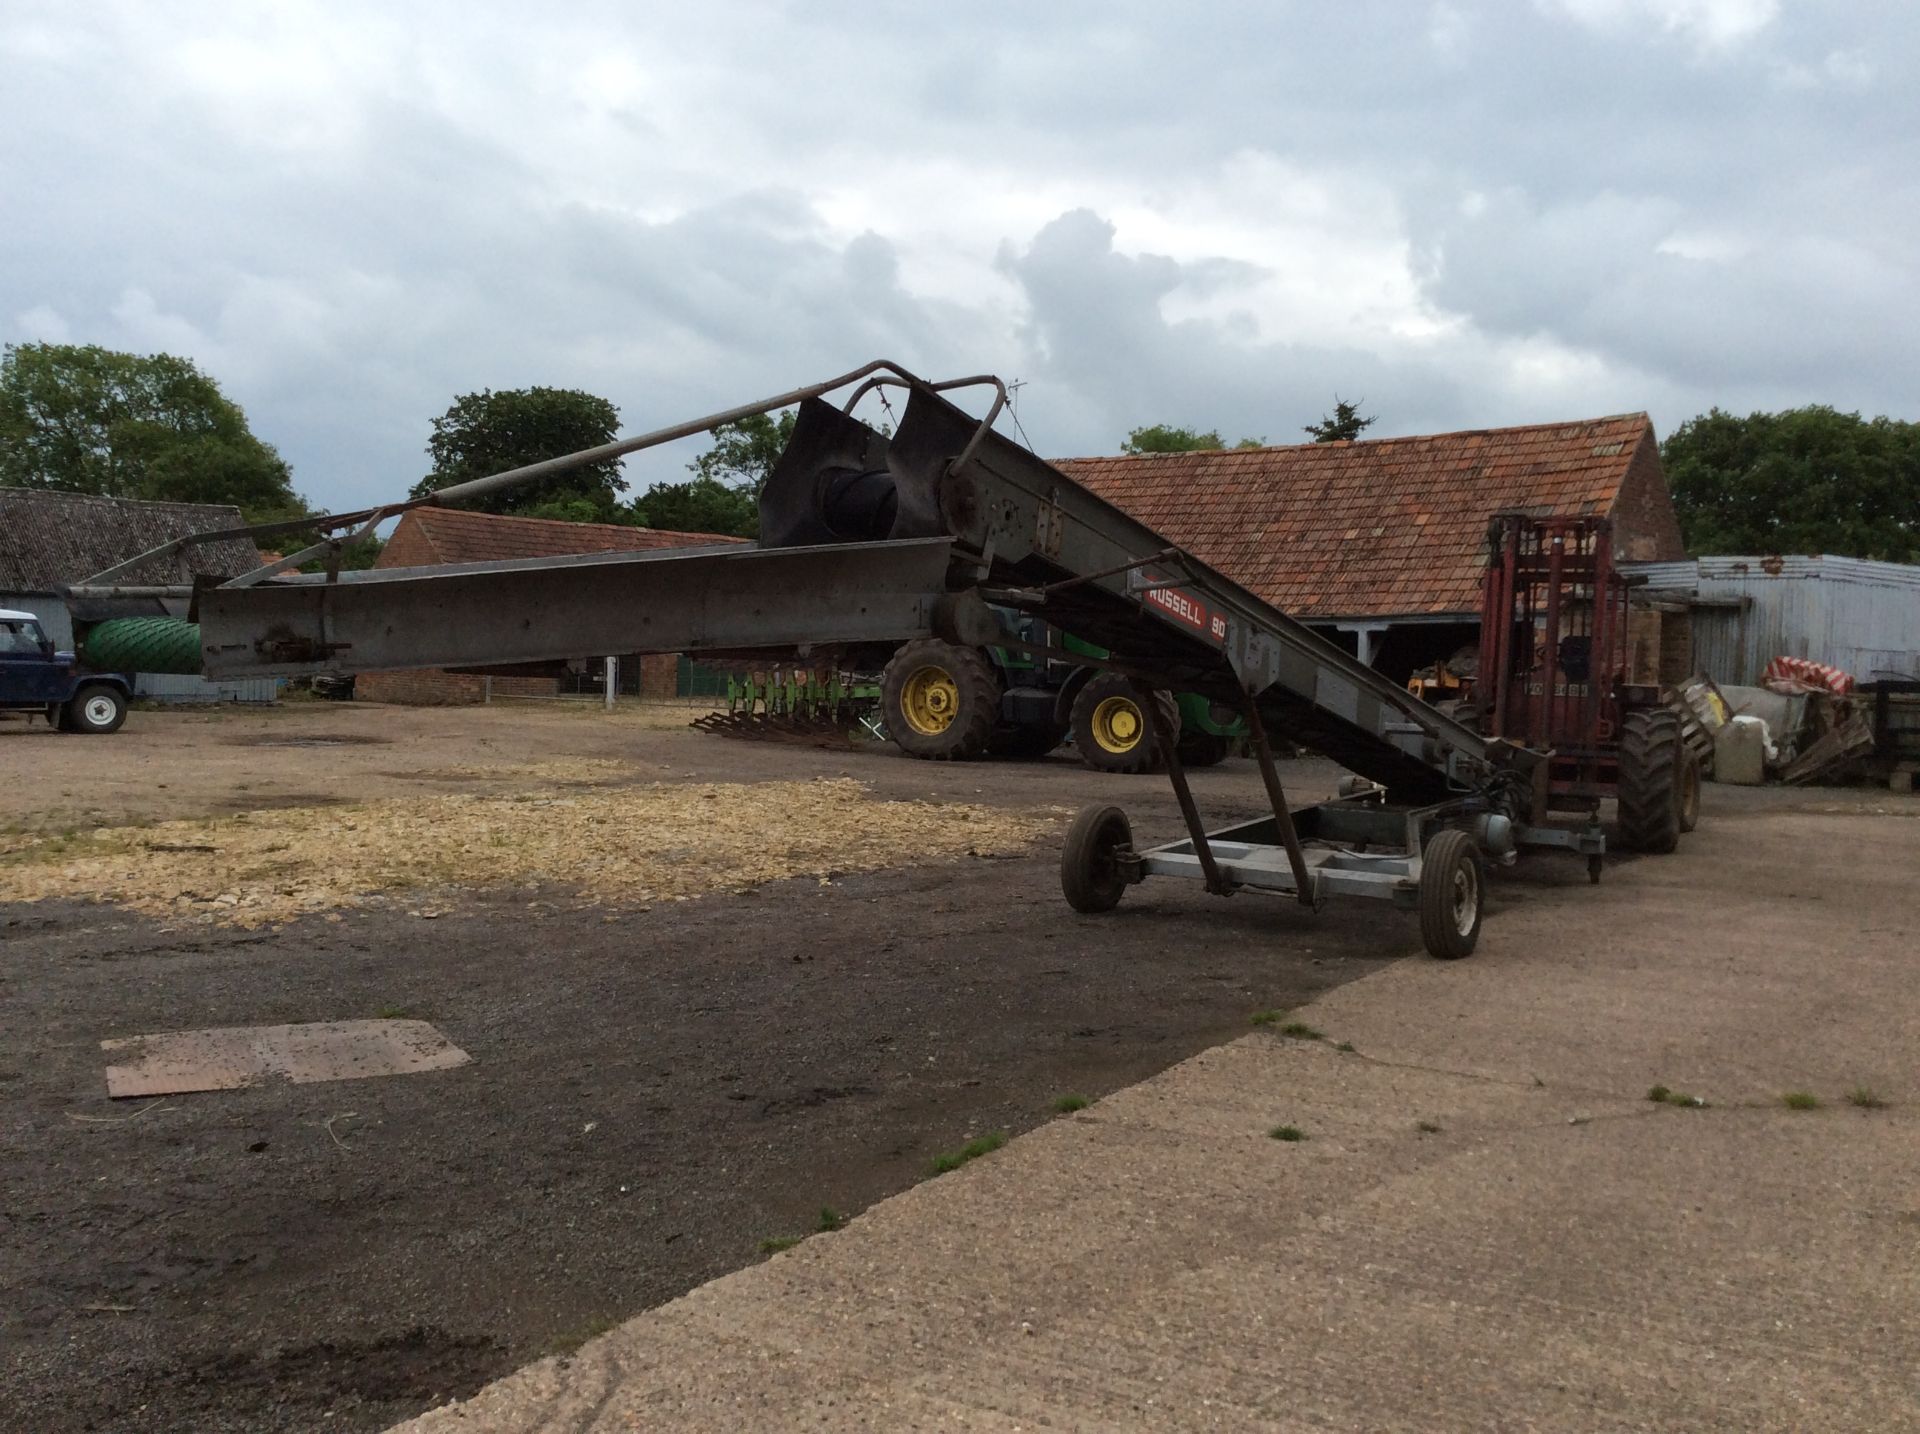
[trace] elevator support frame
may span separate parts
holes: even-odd
[[[1587,849],[1598,835],[1527,826],[1542,815],[1546,753],[1485,736],[1423,702],[991,428],[1007,392],[992,376],[932,384],[882,361],[836,379],[590,451],[473,481],[416,502],[467,499],[798,402],[796,428],[762,492],[760,546],[603,554],[427,568],[293,575],[284,560],[193,593],[209,675],[278,675],[537,661],[620,652],[864,651],[933,635],[969,646],[1003,640],[994,607],[1025,609],[1108,650],[1113,667],[1156,689],[1188,691],[1245,711],[1272,815],[1208,833],[1175,750],[1166,756],[1188,838],[1136,852],[1119,810],[1097,835],[1101,894],[1151,875],[1199,876],[1216,893],[1267,889],[1315,907],[1334,894],[1382,897],[1429,912],[1434,867],[1471,887],[1473,921],[1436,954],[1465,955],[1478,929],[1478,884],[1487,855],[1505,863],[1520,842]],[[1273,726],[1367,779],[1346,799],[1289,812],[1265,734]],[[897,428],[883,434],[851,416],[862,395],[883,383],[909,391]],[[975,384],[993,390],[985,418],[961,412],[946,394]],[[321,520],[324,527],[358,530],[413,503]],[[835,389],[854,390],[842,407],[823,401]]]

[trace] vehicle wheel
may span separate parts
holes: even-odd
[[[117,731],[124,722],[127,710],[126,699],[115,687],[97,684],[82,687],[65,706],[63,730],[84,734],[103,735]]]
[[[1684,757],[1679,768],[1678,824],[1681,833],[1694,831],[1698,823],[1700,809],[1702,776],[1698,757],[1688,752]]]
[[[1617,790],[1618,821],[1623,847],[1629,850],[1658,854],[1674,851],[1681,830],[1680,799],[1680,768],[1684,757],[1678,716],[1664,708],[1629,712],[1622,725]]]
[[[1081,808],[1068,830],[1062,850],[1061,879],[1063,892],[1071,908],[1085,914],[1097,914],[1115,908],[1127,884],[1114,858],[1131,847],[1130,824],[1120,807],[1096,804]]]
[[[1059,746],[1065,735],[1064,731],[1050,723],[1043,724],[1004,728],[996,731],[989,740],[987,750],[989,756],[1011,760],[1039,760]]]
[[[1097,770],[1121,773],[1137,773],[1151,770],[1156,763],[1155,722],[1165,720],[1166,705],[1149,701],[1132,681],[1118,674],[1104,673],[1087,682],[1073,702],[1072,735],[1084,763]]]
[[[952,760],[979,757],[987,751],[1000,715],[1001,682],[982,652],[935,639],[921,639],[903,645],[888,663],[882,677],[882,712],[888,734],[902,750],[917,758]]]
[[[1424,943],[1429,953],[1438,959],[1458,959],[1470,955],[1475,948],[1481,925],[1485,883],[1483,861],[1471,838],[1464,832],[1448,828],[1433,836],[1424,849],[1419,889],[1420,924]]]
[[[1201,732],[1182,735],[1179,742],[1179,755],[1183,764],[1190,767],[1204,767],[1218,765],[1231,754],[1233,740],[1223,735]]]

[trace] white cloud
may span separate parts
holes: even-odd
[[[1614,31],[1650,26],[1682,37],[1706,49],[1719,49],[1739,44],[1758,35],[1780,16],[1780,0],[1536,0],[1543,8],[1561,13],[1595,29]]]
[[[1534,7],[1442,0],[1408,15],[1403,0],[1363,0],[1309,12],[1244,1],[1195,15],[1164,7],[867,7],[766,3],[639,8],[598,0],[539,18],[501,4],[217,3],[181,14],[126,0],[78,6],[17,0],[0,12],[0,194],[25,196],[32,223],[0,225],[0,336],[177,348],[215,373],[317,499],[343,505],[395,492],[418,475],[429,420],[459,391],[536,382],[606,393],[636,430],[840,371],[881,353],[936,374],[987,369],[1029,379],[1020,410],[1029,434],[1052,452],[1111,449],[1130,426],[1169,420],[1283,439],[1342,394],[1365,394],[1388,433],[1647,407],[1671,424],[1707,405],[1823,400],[1866,409],[1911,406],[1920,375],[1901,317],[1920,269],[1916,98],[1874,78],[1920,65],[1920,15],[1850,6],[1542,0]],[[686,453],[644,460],[635,478],[669,475]]]

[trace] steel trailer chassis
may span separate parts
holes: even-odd
[[[1215,893],[1267,889],[1314,907],[1339,894],[1378,897],[1418,908],[1428,948],[1444,957],[1468,955],[1478,935],[1487,857],[1507,863],[1520,845],[1555,845],[1586,854],[1595,875],[1604,845],[1595,824],[1580,832],[1526,824],[1546,814],[1549,753],[1484,735],[1415,697],[992,429],[1008,393],[991,375],[932,384],[882,360],[818,385],[380,508],[244,532],[262,538],[316,525],[335,535],[232,580],[202,582],[191,594],[209,676],[325,674],[412,667],[465,667],[636,652],[827,654],[935,636],[972,647],[1007,641],[993,608],[1025,610],[1108,651],[1104,663],[1156,692],[1190,691],[1243,712],[1272,815],[1209,833],[1203,826],[1170,732],[1161,727],[1162,753],[1187,829],[1187,839],[1137,851],[1123,812],[1094,806],[1075,819],[1062,860],[1062,884],[1076,909],[1104,910],[1147,875],[1199,877]],[[798,403],[795,431],[762,490],[760,546],[653,551],[350,573],[338,565],[342,546],[409,507],[465,500]],[[1266,736],[1268,723],[1373,784],[1343,799],[1290,814]],[[852,410],[879,385],[908,390],[906,412],[886,434],[857,421]],[[135,564],[217,533],[178,540],[91,579],[73,594],[125,597]],[[982,385],[993,393],[983,419],[954,407],[947,394]],[[290,571],[309,558],[325,562],[324,574]],[[838,408],[825,395],[852,389]]]
[[[1211,894],[1227,896],[1244,889],[1291,897],[1317,912],[1333,896],[1389,900],[1399,909],[1420,911],[1423,942],[1432,957],[1462,959],[1476,948],[1484,909],[1487,859],[1511,867],[1523,847],[1563,849],[1587,856],[1590,881],[1599,881],[1606,841],[1596,816],[1582,829],[1517,823],[1477,795],[1417,806],[1390,803],[1386,788],[1357,777],[1343,779],[1341,796],[1292,812],[1288,807],[1256,705],[1246,704],[1252,751],[1272,805],[1271,814],[1219,828],[1204,828],[1173,741],[1161,740],[1160,750],[1189,834],[1181,839],[1142,849],[1134,847],[1130,825],[1120,807],[1093,803],[1078,814],[1062,848],[1061,880],[1068,904],[1087,915],[1115,907],[1125,888],[1155,876],[1200,880]]]

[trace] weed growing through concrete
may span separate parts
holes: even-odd
[[[1086,1108],[1090,1103],[1087,1097],[1076,1094],[1068,1094],[1058,1097],[1053,1103],[1053,1110],[1060,1114],[1069,1114]]]
[[[1007,1131],[993,1131],[970,1142],[957,1151],[937,1155],[932,1162],[931,1170],[934,1175],[948,1173],[974,1160],[999,1149],[1008,1141]]]
[[[1655,1085],[1649,1091],[1647,1097],[1649,1101],[1687,1108],[1705,1108],[1707,1103],[1703,1098],[1682,1092],[1672,1090],[1664,1085]]]
[[[818,1233],[826,1233],[838,1230],[846,1223],[846,1217],[829,1206],[822,1206],[819,1211],[816,1228]]]
[[[1780,1098],[1781,1104],[1790,1110],[1803,1111],[1817,1109],[1821,1104],[1817,1096],[1811,1092],[1795,1090],[1783,1093]]]
[[[1277,1024],[1284,1013],[1280,1010],[1264,1009],[1253,1013],[1251,1017],[1251,1024],[1255,1026],[1264,1026]]]
[[[1356,1053],[1356,1048],[1352,1042],[1344,1040],[1335,1044],[1333,1048],[1338,1052],[1345,1053]]]
[[[781,1236],[762,1239],[757,1246],[762,1254],[774,1254],[793,1247],[801,1242],[806,1237],[802,1236]]]
[[[1323,1033],[1303,1022],[1291,1022],[1279,1027],[1279,1033],[1283,1036],[1297,1039],[1313,1041],[1325,1039]]]
[[[1304,1132],[1294,1125],[1279,1125],[1269,1131],[1270,1137],[1276,1140],[1290,1143],[1303,1141],[1308,1138]]]
[[[377,1013],[377,1018],[385,1020],[412,1019],[416,1018],[415,1014],[412,1009],[403,1005],[388,1005],[380,1008]]]
[[[1437,1123],[1429,1120],[1421,1120],[1416,1123],[1416,1130],[1424,1134],[1437,1134],[1442,1133],[1443,1127]]]
[[[1887,1101],[1870,1088],[1865,1086],[1858,1086],[1848,1091],[1846,1098],[1851,1105],[1864,1109],[1876,1109],[1885,1108]]]

